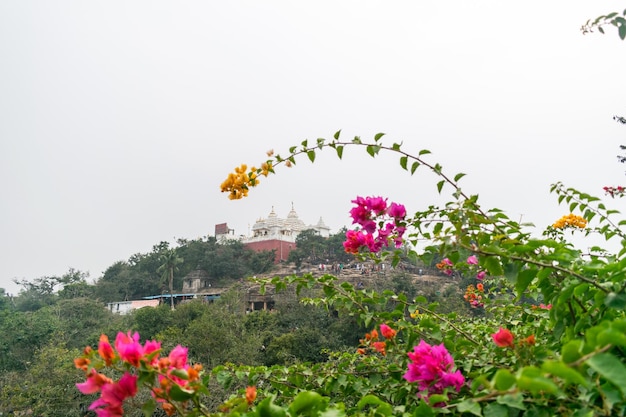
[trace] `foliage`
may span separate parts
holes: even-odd
[[[612,12],[606,15],[602,15],[593,20],[588,20],[581,28],[582,34],[593,33],[596,28],[602,34],[606,33],[604,27],[610,25],[617,27],[619,36],[622,40],[626,39],[626,8],[622,13],[616,12]]]
[[[410,252],[417,241],[427,239],[433,243],[420,256],[424,265],[437,264],[442,273],[467,285],[465,301],[473,315],[438,311],[438,303],[421,296],[410,298],[402,292],[358,288],[331,275],[297,275],[256,280],[263,288],[274,287],[275,291],[296,291],[304,304],[325,308],[330,313],[355,320],[365,336],[349,350],[322,351],[329,360],[266,366],[224,364],[200,373],[197,378],[169,379],[170,391],[160,398],[183,415],[327,416],[331,415],[430,416],[442,414],[487,416],[626,415],[626,314],[626,288],[623,277],[626,272],[626,233],[620,229],[626,222],[616,220],[617,210],[608,209],[602,199],[558,183],[551,188],[559,203],[567,206],[566,215],[537,235],[531,225],[517,223],[499,209],[482,209],[478,196],[464,193],[458,182],[465,174],[447,175],[441,165],[427,161],[428,150],[410,154],[398,142],[385,146],[380,133],[369,143],[358,137],[344,142],[339,131],[332,140],[305,141],[291,148],[285,157],[277,155],[248,172],[242,165],[222,186],[233,200],[247,195],[260,176],[272,173],[279,165],[293,166],[302,154],[314,163],[320,151],[332,148],[340,159],[346,147],[361,147],[373,158],[383,151],[398,154],[400,167],[412,175],[424,169],[434,174],[438,193],[450,192],[449,201],[440,207],[434,205],[407,217],[393,216],[394,227],[388,228],[384,222],[369,224],[366,212],[358,214],[364,229],[356,229],[363,237],[358,253],[363,260],[400,262],[403,250],[371,244],[366,235],[386,236],[380,232],[408,225],[403,242]],[[289,356],[297,344],[312,346],[311,353],[318,351],[320,334],[299,328],[270,340],[274,357]],[[598,246],[579,251],[568,239],[570,231],[582,235],[599,234],[609,241],[618,240],[622,249],[616,254]],[[149,367],[149,356],[133,371],[126,361],[123,368],[154,390],[155,374],[166,371]],[[207,408],[205,386],[218,383],[232,396],[217,408]],[[200,328],[216,325],[208,322],[197,329],[191,325],[179,335],[200,333]],[[100,372],[105,355],[90,354]],[[387,211],[386,200],[375,198],[368,202]],[[226,333],[239,330],[225,327],[212,331]],[[227,322],[214,313],[217,322]],[[219,342],[228,349],[227,340]]]

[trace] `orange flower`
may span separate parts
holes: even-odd
[[[106,334],[102,334],[99,341],[98,352],[103,359],[104,359],[107,366],[110,366],[115,355],[112,347],[109,342],[108,336]]]
[[[369,341],[374,341],[378,339],[378,333],[376,329],[373,329],[370,333],[366,333],[365,338]]]
[[[77,358],[73,360],[76,368],[85,371],[89,370],[88,369],[88,365],[89,365],[91,361],[89,359],[85,358]]]
[[[385,356],[386,354],[386,343],[384,342],[375,342],[374,341],[373,346],[381,355]]]
[[[478,283],[476,286],[477,290],[481,292],[485,291],[484,290],[484,287],[482,283]]]
[[[536,342],[534,334],[531,334],[531,335],[524,339],[524,343],[528,345],[535,345],[535,341]]]
[[[248,404],[250,405],[255,401],[257,394],[257,390],[255,386],[248,386],[246,389],[245,397]]]
[[[175,414],[176,413],[176,409],[175,408],[171,403],[165,402],[161,404],[161,405],[163,409],[168,416],[171,416]]]
[[[366,354],[366,350],[363,348],[358,348],[357,351],[357,353],[361,355],[365,355]]]

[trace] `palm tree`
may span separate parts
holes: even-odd
[[[159,257],[161,264],[157,270],[157,272],[162,273],[162,277],[163,281],[167,280],[169,288],[170,296],[171,308],[174,309],[173,290],[174,273],[178,268],[176,266],[183,262],[183,259],[177,256],[174,249],[169,249]]]

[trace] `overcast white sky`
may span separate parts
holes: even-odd
[[[270,147],[281,153],[306,138],[329,137],[341,128],[346,138],[386,132],[390,141],[403,141],[407,150],[431,149],[433,162],[440,162],[450,173],[467,172],[461,184],[467,193],[480,193],[484,206],[496,206],[544,227],[566,212],[549,193],[549,184],[560,181],[600,196],[602,186],[624,183],[626,166],[616,163],[619,144],[626,143],[626,128],[612,121],[613,114],[626,115],[626,42],[620,41],[614,28],[605,35],[582,35],[578,28],[588,19],[626,7],[623,1],[362,1],[54,1],[8,0],[0,2],[0,234],[2,261],[0,287],[18,292],[11,280],[63,274],[71,267],[89,272],[93,281],[112,263],[149,250],[160,241],[213,235],[215,223],[227,222],[239,235],[273,208],[284,218],[293,204],[304,223],[316,223],[321,215],[333,233],[348,222],[349,201],[357,195],[382,195],[406,204],[411,212],[437,201],[433,177],[425,171],[412,178],[398,168],[397,157],[372,160],[361,151],[347,152],[343,163],[326,150],[313,166],[303,159],[296,168],[265,179],[246,201],[231,201],[218,191],[221,182],[236,164],[259,164]]]

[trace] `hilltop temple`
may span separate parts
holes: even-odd
[[[286,261],[290,251],[296,248],[295,240],[299,233],[305,230],[314,230],[322,237],[330,237],[330,228],[325,225],[321,217],[315,225],[306,225],[298,216],[292,205],[292,207],[286,218],[279,218],[275,212],[273,206],[267,218],[260,217],[252,227],[250,236],[245,236],[241,238],[242,243],[247,247],[256,251],[275,250],[276,254],[275,263]],[[215,225],[215,235],[218,241],[224,239],[234,239],[234,231],[228,227],[226,223]]]

